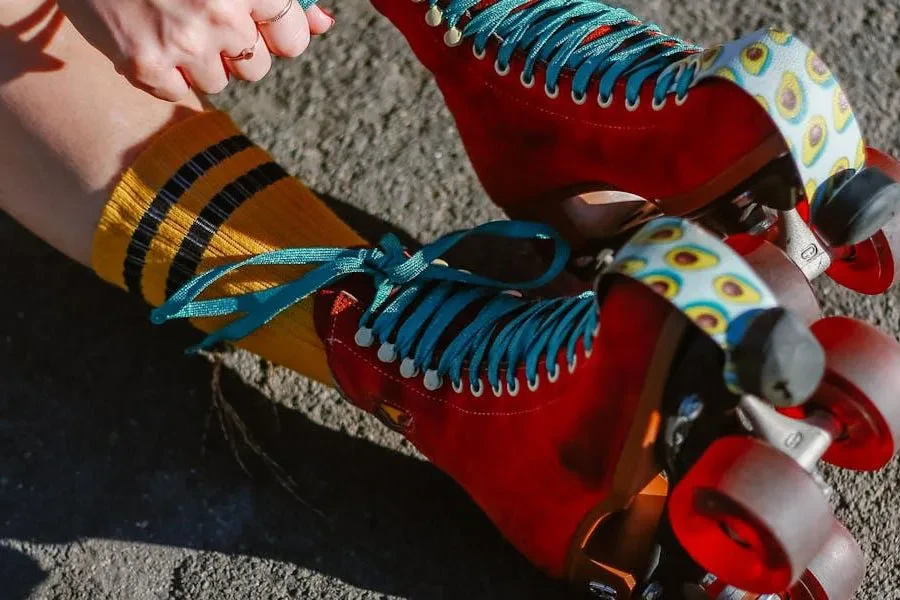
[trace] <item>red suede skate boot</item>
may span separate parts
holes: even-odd
[[[525,293],[550,281],[566,263],[567,249],[553,229],[530,223],[498,222],[448,236],[410,254],[390,235],[375,248],[347,249],[311,248],[278,250],[209,271],[188,283],[152,314],[156,323],[175,318],[237,317],[200,344],[240,339],[259,327],[277,327],[274,317],[304,298],[315,295],[315,320],[336,385],[348,399],[412,441],[419,450],[461,484],[515,547],[545,572],[590,587],[597,595],[627,599],[652,586],[703,582],[708,552],[696,562],[667,539],[664,511],[668,486],[661,469],[672,483],[682,479],[676,534],[689,522],[706,535],[716,515],[694,514],[690,498],[714,473],[741,470],[747,454],[754,460],[745,480],[785,501],[783,506],[766,503],[767,492],[739,498],[754,517],[728,521],[744,535],[757,534],[755,546],[721,536],[714,539],[723,556],[736,556],[743,569],[726,568],[714,560],[721,581],[777,592],[798,581],[828,545],[830,509],[813,475],[771,446],[747,437],[734,412],[740,401],[759,424],[775,418],[772,409],[741,397],[748,393],[781,406],[798,406],[817,389],[825,365],[821,349],[808,330],[790,320],[758,277],[734,252],[688,221],[661,218],[643,229],[604,270],[595,292],[552,298],[529,298]],[[545,275],[525,283],[500,282],[446,266],[439,257],[471,233],[554,240],[555,260]],[[298,279],[240,296],[196,300],[214,281],[234,275],[252,276],[254,266],[320,265]],[[838,426],[816,414],[815,426],[797,421],[814,445],[803,457],[806,466],[837,437]],[[869,332],[866,346],[900,364],[900,351]],[[888,433],[879,451],[878,460],[889,460],[894,444]],[[732,487],[720,491],[727,498],[748,491]],[[797,348],[786,359],[772,348]],[[889,385],[900,369],[883,369]],[[697,540],[687,536],[687,550],[697,553]],[[859,447],[855,455],[873,456],[871,447]],[[661,564],[677,583],[663,577]]]
[[[667,34],[625,11],[593,0],[373,0],[373,4],[401,31],[422,63],[432,72],[444,96],[478,176],[491,198],[512,217],[549,222],[577,247],[584,240],[609,237],[660,214],[705,218],[706,224],[722,234],[751,231],[775,238],[795,223],[775,229],[776,211],[790,211],[807,200],[824,202],[838,175],[845,178],[866,164],[867,150],[850,106],[832,71],[805,45],[790,34],[765,30],[708,51]],[[811,259],[809,247],[784,248],[810,278],[857,253],[851,247],[876,235],[900,206],[900,186],[876,200],[871,197],[893,182],[880,181],[878,188],[858,184],[850,199],[815,223],[824,233]],[[860,292],[877,293],[886,289],[876,272],[874,284],[846,276],[847,265],[835,267],[837,280]],[[898,270],[889,234],[875,244],[891,248],[876,266],[892,284]],[[858,226],[846,215],[866,213]],[[620,194],[602,194],[597,190],[616,190]]]

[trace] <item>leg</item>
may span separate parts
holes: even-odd
[[[80,263],[91,266],[103,279],[137,294],[156,306],[188,278],[217,264],[275,248],[300,245],[356,245],[364,242],[300,183],[287,175],[267,154],[244,137],[225,114],[205,110],[199,97],[171,105],[132,88],[62,17],[54,17],[52,2],[0,0],[0,37],[7,65],[0,77],[0,207],[48,243]],[[321,381],[330,381],[321,343],[313,328],[311,304],[301,303],[283,314],[269,327],[244,339],[242,346]],[[221,283],[220,292],[238,293],[256,290],[284,274],[269,270]],[[211,319],[197,325],[205,330],[222,324]]]
[[[164,127],[203,110],[196,96],[175,105],[160,101],[128,86],[102,55],[86,43],[50,1],[38,0],[1,0],[0,5],[0,46],[8,66],[0,76],[0,129],[5,133],[0,140],[0,207],[33,232],[70,257],[86,265],[90,262],[92,236],[103,206],[121,172]]]

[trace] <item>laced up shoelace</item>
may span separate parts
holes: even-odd
[[[470,388],[478,396],[483,390],[480,377],[484,371],[495,394],[501,393],[501,369],[506,368],[506,385],[511,394],[518,393],[517,368],[524,364],[527,383],[534,390],[538,384],[538,367],[543,357],[550,381],[559,376],[557,357],[564,346],[570,371],[575,368],[577,341],[582,338],[585,352],[589,354],[599,321],[593,293],[550,299],[527,300],[504,291],[535,289],[552,281],[564,268],[569,255],[568,246],[552,228],[534,223],[501,221],[488,223],[472,229],[450,234],[408,255],[395,235],[386,235],[375,248],[363,249],[327,248],[291,248],[265,253],[208,271],[190,281],[150,315],[155,324],[174,319],[240,315],[237,319],[207,336],[193,351],[207,348],[221,341],[239,341],[299,301],[352,274],[371,275],[376,289],[372,300],[360,320],[355,343],[367,347],[380,340],[379,359],[389,362],[401,358],[400,374],[409,378],[424,370],[425,387],[436,390],[448,375],[456,392],[462,390],[463,371],[467,369]],[[469,235],[491,235],[516,239],[545,239],[554,242],[553,262],[543,274],[529,281],[515,283],[499,281],[445,266],[438,258]],[[214,283],[238,269],[266,265],[320,265],[297,279],[254,293],[201,300],[196,299]],[[467,308],[478,313],[458,331],[449,335],[447,329]],[[439,350],[438,341],[447,344]]]
[[[496,66],[499,73],[507,72],[513,54],[521,51],[525,56],[522,83],[533,82],[534,71],[539,61],[546,65],[546,88],[549,95],[558,92],[559,77],[564,68],[573,71],[572,96],[577,101],[584,101],[591,79],[599,77],[599,104],[608,105],[612,102],[614,86],[622,78],[626,78],[626,103],[636,107],[643,83],[659,74],[654,91],[654,105],[661,105],[667,95],[675,91],[679,100],[685,97],[696,73],[696,64],[677,70],[665,70],[677,59],[703,49],[662,33],[658,26],[643,22],[626,10],[610,7],[595,0],[500,0],[470,13],[483,0],[428,0],[432,10],[438,10],[458,41],[466,37],[474,38],[474,52],[482,56],[491,37],[500,39]],[[460,32],[458,26],[465,15],[471,16]],[[608,33],[594,37],[596,31],[607,28]]]

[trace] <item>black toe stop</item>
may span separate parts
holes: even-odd
[[[865,241],[873,236],[900,212],[900,184],[876,168],[866,168],[848,179],[816,210],[814,224],[820,236],[829,244],[836,247],[853,245]]]
[[[801,319],[786,309],[780,307],[762,311],[749,323],[741,339],[731,350],[731,364],[738,383],[743,391],[768,401],[777,407],[792,407],[804,403],[818,388],[825,371],[826,357],[822,347]]]

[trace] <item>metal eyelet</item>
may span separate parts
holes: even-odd
[[[385,363],[389,363],[394,362],[397,358],[397,354],[394,345],[386,342],[380,346],[378,351],[377,356],[379,360]]]
[[[573,102],[578,105],[582,105],[586,103],[587,99],[587,93],[580,94],[580,96],[576,94],[574,88],[571,93],[571,97]]]
[[[503,390],[503,386],[501,381],[498,381],[498,383],[496,387],[492,385],[491,387],[493,394],[497,397],[501,397],[502,395]]]
[[[498,61],[495,61],[494,66],[495,71],[498,75],[503,76],[507,76],[510,71],[510,65],[508,64],[502,69],[501,69]]]
[[[436,370],[426,370],[423,380],[424,386],[427,390],[431,391],[435,391],[441,387],[443,383],[443,378],[438,374]]]
[[[589,347],[585,346],[584,349],[585,358],[587,359],[591,358],[591,357],[593,353],[593,347]]]
[[[401,376],[407,379],[415,377],[419,372],[419,370],[412,358],[407,357],[402,359],[399,371],[400,371]]]
[[[523,86],[524,87],[529,89],[533,87],[535,83],[535,79],[533,75],[527,81],[525,78],[525,72],[523,71],[520,76],[520,81]]]
[[[688,98],[689,94],[689,92],[682,97],[676,94],[675,99],[675,105],[680,106],[684,105]]]
[[[354,337],[354,340],[357,345],[361,347],[370,347],[374,342],[374,336],[372,329],[364,327],[360,327],[357,331]]]
[[[639,108],[640,104],[640,98],[639,96],[633,104],[626,98],[626,102],[625,104],[626,108],[629,112],[633,112],[637,110]]]
[[[426,13],[425,18],[426,23],[430,26],[435,27],[439,26],[443,20],[443,11],[436,5],[432,5]]]
[[[548,88],[546,84],[545,84],[544,88],[545,94],[546,94],[548,98],[553,99],[557,98],[559,94],[559,86],[557,85],[552,91]]]
[[[540,381],[539,374],[536,374],[535,377],[533,384],[529,379],[527,382],[528,387],[530,391],[534,392],[538,390]]]
[[[472,48],[473,54],[477,60],[482,60],[485,58],[486,54],[486,49],[482,49],[479,53],[479,50],[476,45],[473,45]]]
[[[452,381],[451,384],[453,391],[457,393],[462,393],[463,389],[463,385],[462,380],[459,380],[459,382]]]
[[[479,379],[477,380],[478,388],[475,387],[470,384],[470,390],[473,397],[481,397],[484,391],[484,386],[481,380]]]
[[[568,371],[571,375],[575,371],[577,364],[577,354],[573,356],[573,361],[569,364],[568,365]]]
[[[459,46],[462,40],[462,31],[454,26],[448,29],[445,33],[443,39],[445,44],[449,47],[455,47]]]
[[[508,394],[513,397],[519,393],[520,387],[517,377],[512,380],[515,384],[514,387],[508,384],[507,387]]]
[[[657,112],[661,111],[665,106],[667,102],[667,97],[663,97],[662,101],[658,103],[654,95],[652,105],[652,109]]]
[[[548,372],[548,380],[551,384],[555,382],[559,379],[560,373],[560,369],[558,364],[554,364],[555,369],[553,373]]]
[[[608,98],[604,100],[601,93],[601,95],[598,95],[598,105],[602,108],[608,108],[613,105],[614,99],[614,95],[610,94]]]

